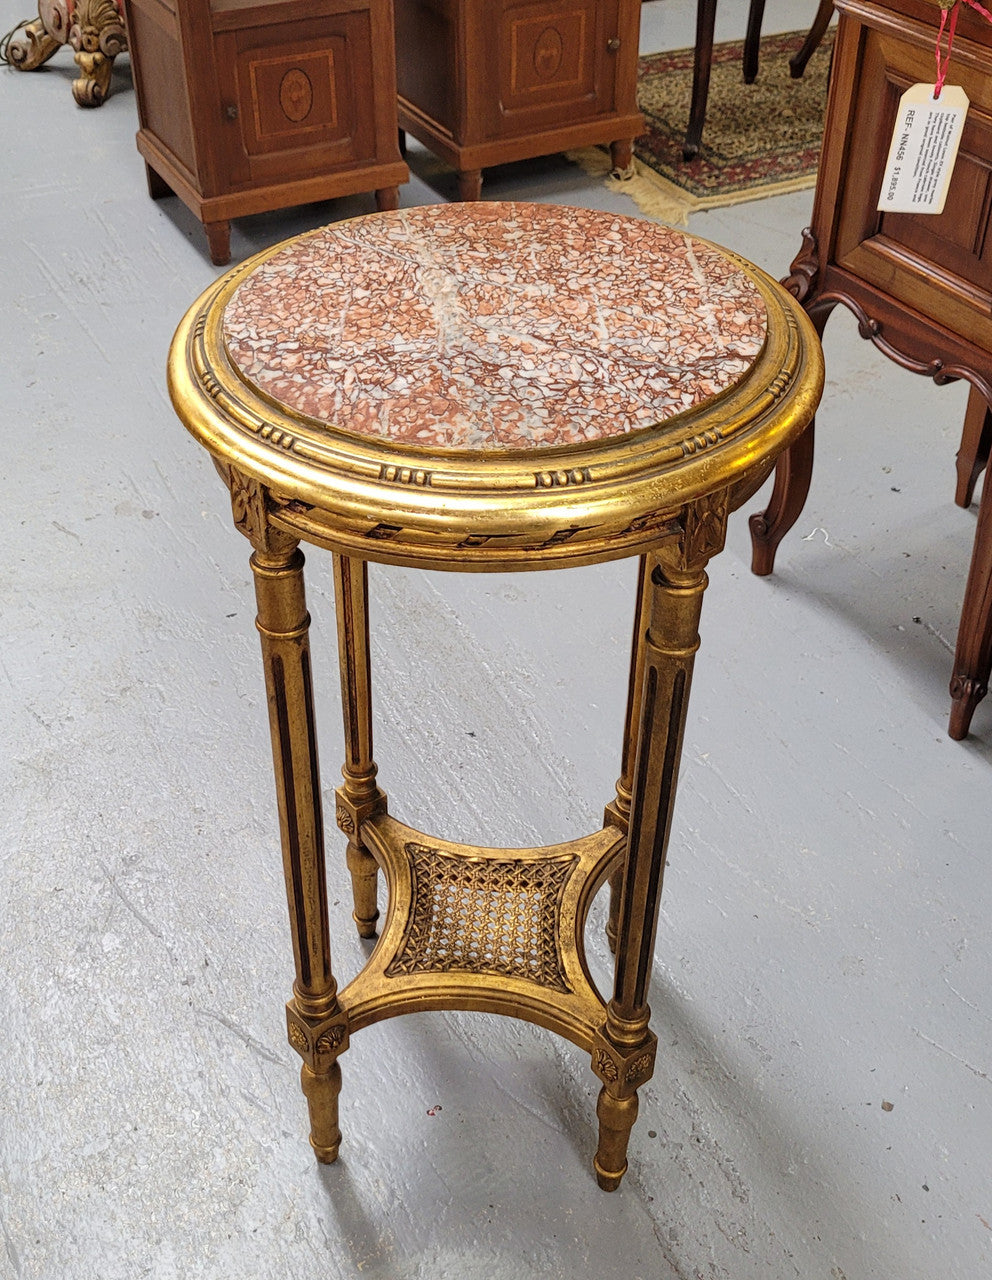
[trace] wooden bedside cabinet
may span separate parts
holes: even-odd
[[[391,0],[124,0],[141,125],[136,144],[145,161],[152,198],[175,192],[204,224],[213,262],[228,262],[231,218],[374,189],[380,210],[398,207],[398,184],[406,181],[409,173],[399,153],[395,113],[395,75]]]
[[[912,83],[933,83],[940,8],[927,0],[837,0],[839,19],[812,222],[786,285],[798,298],[820,332],[838,302],[854,312],[861,334],[904,369],[931,377],[938,384],[965,378],[972,390],[959,459],[956,501],[969,506],[978,475],[988,462],[992,437],[992,84],[992,25],[961,3],[947,83],[961,85],[971,103],[943,214],[880,213],[876,209],[900,97]],[[950,737],[966,736],[974,709],[987,691],[992,658],[992,484],[985,480],[952,671]],[[812,425],[778,463],[774,491],[767,511],[752,517],[753,569],[758,574],[771,573],[778,544],[803,510],[814,462]],[[866,430],[871,429],[871,407],[866,396],[863,408]]]
[[[610,143],[614,167],[623,169],[630,164],[633,139],[644,129],[636,100],[640,0],[395,0],[399,125],[458,170],[461,199],[478,199],[485,167],[582,146]]]

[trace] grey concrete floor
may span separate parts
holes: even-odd
[[[968,742],[945,737],[948,670],[975,519],[951,503],[964,394],[900,372],[856,337],[853,319],[838,314],[827,330],[828,380],[813,495],[770,580],[750,576],[744,512],[710,577],[651,1002],[662,1051],[631,1142],[631,1170],[617,1195],[601,1194],[592,1177],[595,1083],[582,1054],[538,1029],[479,1015],[421,1015],[363,1031],[344,1058],[342,1160],[328,1169],[314,1164],[282,1011],[292,975],[247,557],[213,468],[173,416],[164,387],[165,351],[182,310],[215,277],[199,227],[176,201],[150,202],[134,145],[135,103],[125,64],[103,109],[83,113],[70,101],[71,59],[64,51],[44,74],[1,73],[4,415],[0,827],[0,1227],[1,1280],[372,1277],[383,1280],[625,1276],[635,1280],[979,1280],[992,1264],[992,1079],[988,869],[992,704],[980,706]],[[592,828],[617,774],[634,564],[623,563],[567,573],[478,578],[372,569],[381,777],[398,817],[450,837],[509,844],[558,840]],[[695,217],[692,228],[783,274],[811,209],[808,192]],[[637,210],[559,158],[498,172],[486,195]],[[328,562],[313,554],[311,584],[326,787],[334,786],[340,753]],[[312,225],[371,208],[362,198],[238,222],[238,257]],[[336,967],[346,980],[366,954],[351,930],[343,852],[332,835],[330,877]],[[691,42],[691,3],[662,0],[644,7],[643,49]],[[803,27],[812,9],[769,4],[766,31]],[[609,982],[600,902],[590,942],[596,973]],[[744,4],[722,2],[718,37],[743,32]],[[409,205],[442,198],[417,180],[402,192]],[[24,6],[1,0],[7,29]]]

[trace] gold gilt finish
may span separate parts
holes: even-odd
[[[348,434],[278,408],[237,375],[223,348],[222,311],[237,285],[269,255],[261,255],[219,280],[184,317],[170,355],[170,388],[177,413],[212,455],[229,487],[235,524],[250,541],[267,689],[286,882],[297,975],[288,1009],[289,1040],[303,1059],[302,1078],[317,1159],[333,1162],[338,1152],[339,1059],[354,1031],[416,1009],[473,1009],[522,1018],[561,1034],[587,1051],[601,1084],[595,1174],[603,1189],[615,1190],[623,1176],[639,1088],[652,1074],[656,1050],[647,1001],[659,904],[707,563],[723,546],[727,515],[754,491],[813,415],[822,387],[822,360],[816,336],[796,303],[759,270],[740,262],[761,291],[767,310],[768,341],[748,372],[729,391],[658,427],[575,447],[492,454],[416,450]],[[366,561],[475,571],[565,567],[636,554],[642,556],[620,777],[599,832],[550,848],[506,850],[462,846],[406,827],[389,815],[374,763]],[[354,886],[354,919],[363,938],[377,932],[379,871],[386,884],[385,917],[377,947],[363,970],[339,993],[331,968],[320,781],[300,540],[333,551],[346,757],[335,806]],[[613,992],[604,999],[588,975],[583,940],[590,902],[607,879],[612,889],[608,934],[616,956]]]

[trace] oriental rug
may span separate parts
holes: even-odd
[[[691,212],[734,204],[814,186],[825,112],[828,74],[834,33],[831,28],[808,64],[802,79],[790,78],[788,59],[801,47],[805,31],[766,36],[761,41],[758,78],[752,86],[744,84],[741,67],[742,40],[714,45],[707,115],[699,154],[690,162],[682,158],[682,145],[688,121],[693,61],[693,48],[647,55],[639,61],[638,102],[649,129],[636,142],[632,176],[608,178],[608,186],[631,196],[645,214],[683,225]],[[609,174],[608,153],[595,147],[568,153],[591,174]]]

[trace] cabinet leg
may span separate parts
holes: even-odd
[[[951,739],[960,740],[967,736],[974,710],[987,693],[989,676],[992,669],[992,487],[986,479],[979,510],[971,562],[966,585],[954,660],[954,672],[950,686],[952,704],[948,732]]]
[[[207,236],[210,258],[213,263],[218,266],[227,264],[231,259],[230,246],[230,233],[231,225],[229,220],[222,220],[203,224]]]
[[[810,488],[814,456],[814,421],[812,420],[801,436],[780,458],[776,466],[772,496],[765,511],[753,514],[749,521],[752,544],[752,572],[759,576],[766,576],[772,573],[778,545],[797,520],[803,509]]]
[[[481,199],[482,183],[482,169],[459,171],[458,176],[459,200],[468,202],[475,201]]]
[[[149,196],[155,201],[175,194],[165,180],[156,170],[146,163],[145,168],[146,180]]]
[[[631,177],[633,173],[633,139],[624,139],[611,142],[610,146],[612,171],[614,176],[621,178]]]
[[[398,186],[392,186],[375,190],[375,200],[377,211],[391,211],[399,208],[399,190]]]
[[[969,396],[960,446],[956,460],[957,483],[954,501],[964,509],[971,505],[977,480],[987,465],[992,451],[992,413],[984,396],[972,387]]]

